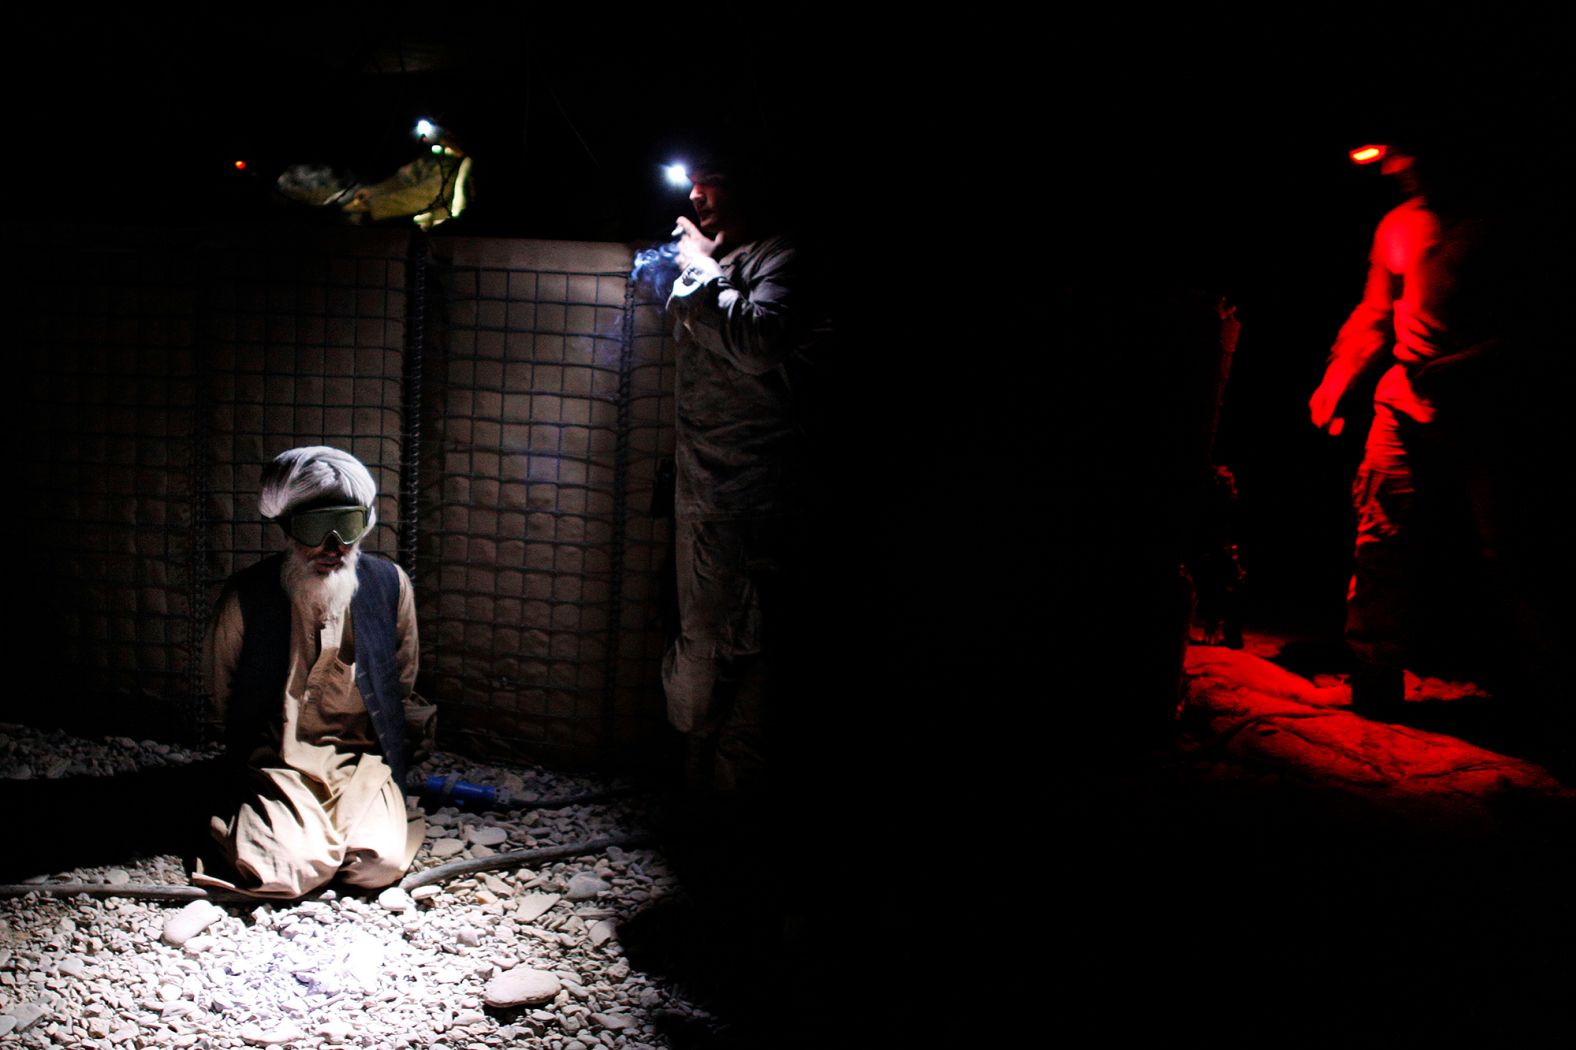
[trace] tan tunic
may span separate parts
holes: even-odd
[[[254,795],[231,817],[214,816],[210,828],[240,877],[234,883],[199,871],[193,881],[267,897],[299,897],[339,876],[346,883],[370,887],[389,885],[403,876],[423,838],[425,827],[420,811],[407,811],[403,791],[378,753],[371,722],[355,680],[354,631],[349,609],[321,624],[308,623],[293,606],[289,669],[276,740],[261,741],[249,757]],[[218,612],[209,649],[215,707],[226,713],[242,645],[243,623],[238,599],[231,593]],[[410,721],[430,720],[431,708],[412,693],[419,663],[413,591],[401,569],[396,635],[400,679]]]

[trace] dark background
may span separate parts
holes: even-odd
[[[404,9],[391,14],[331,5],[301,17],[265,9],[193,19],[173,12],[31,13],[18,20],[6,72],[12,109],[11,218],[77,224],[202,226],[214,222],[325,223],[335,216],[284,201],[271,186],[286,165],[321,162],[376,181],[419,154],[410,129],[424,116],[450,128],[475,159],[474,209],[434,234],[657,242],[688,203],[660,179],[660,166],[719,133],[747,144],[774,175],[787,211],[835,289],[839,331],[834,453],[838,594],[855,699],[877,736],[916,732],[912,747],[1036,758],[1017,722],[1045,719],[1050,697],[1100,688],[1154,596],[1138,593],[1155,532],[1174,527],[1182,508],[1152,486],[1190,405],[1171,387],[1167,346],[1137,346],[1121,326],[1185,294],[1235,303],[1243,326],[1215,451],[1237,473],[1250,620],[1338,637],[1351,533],[1347,490],[1365,426],[1359,402],[1345,437],[1331,440],[1306,424],[1306,404],[1337,326],[1359,297],[1374,223],[1399,197],[1388,179],[1346,160],[1349,147],[1419,130],[1469,147],[1530,226],[1547,269],[1565,268],[1570,164],[1568,15],[1316,18],[1259,23],[1212,5],[1157,20],[1063,14],[1051,34],[981,10],[967,19],[856,27],[826,10],[661,11],[625,18]],[[989,698],[972,718],[962,697]]]
[[[195,225],[217,220],[333,221],[272,192],[273,178],[291,163],[325,163],[375,182],[420,153],[409,132],[421,116],[450,128],[476,160],[473,211],[438,233],[653,242],[688,203],[660,180],[660,166],[720,132],[748,143],[777,175],[785,204],[837,283],[864,447],[851,453],[872,483],[946,505],[945,488],[983,472],[1016,489],[1055,485],[1069,439],[1098,430],[1148,435],[1140,422],[1106,416],[1102,391],[1115,375],[1066,339],[1069,288],[1095,311],[1186,286],[1228,296],[1244,325],[1218,451],[1239,473],[1255,608],[1281,619],[1338,617],[1345,556],[1344,490],[1363,427],[1334,443],[1303,426],[1303,407],[1334,331],[1359,294],[1373,224],[1398,198],[1386,179],[1346,161],[1348,147],[1421,128],[1496,149],[1506,191],[1551,197],[1569,171],[1567,16],[1430,19],[1366,14],[1360,22],[1261,25],[1213,7],[1142,24],[1071,15],[1047,38],[1005,19],[856,29],[822,12],[656,14],[620,21],[487,12],[438,18],[411,10],[377,17],[329,6],[306,21],[263,10],[194,20],[174,13],[28,14],[19,24],[7,73],[13,107],[12,215],[72,222]],[[1132,453],[1106,440],[1113,469]]]
[[[1056,919],[1080,901],[1021,903],[1017,845],[1055,842],[1069,863],[1120,838],[1118,815],[1069,839],[1054,826],[1058,786],[1131,745],[1100,720],[1077,715],[1130,670],[1133,647],[1150,645],[1149,538],[1178,508],[1152,504],[1144,481],[1169,443],[1170,392],[1153,384],[1164,346],[1113,359],[1099,335],[1184,291],[1229,299],[1243,324],[1216,454],[1238,474],[1250,620],[1338,639],[1351,538],[1347,491],[1365,421],[1333,440],[1307,426],[1305,407],[1336,329],[1359,297],[1374,223],[1400,198],[1376,170],[1350,165],[1347,149],[1419,127],[1492,148],[1501,193],[1549,230],[1540,264],[1567,265],[1570,17],[1404,19],[1373,15],[1334,25],[1283,11],[1272,28],[1208,7],[1164,20],[1063,17],[1054,33],[974,10],[966,21],[855,30],[827,12],[685,10],[613,25],[464,12],[369,18],[370,9],[225,15],[222,22],[122,11],[89,17],[26,15],[11,37],[12,212],[115,225],[328,221],[276,198],[270,182],[288,164],[319,161],[377,180],[415,156],[409,129],[422,116],[451,128],[476,160],[474,210],[434,234],[657,242],[686,205],[658,168],[719,127],[745,137],[771,158],[797,222],[838,292],[841,365],[836,476],[840,588],[826,601],[848,671],[814,715],[822,743],[856,773],[806,802],[844,807],[819,833],[892,843],[876,923],[904,931],[889,950],[917,964],[935,950],[913,917],[929,902],[923,872],[995,870],[1033,955],[1054,949]],[[948,957],[967,963],[995,931],[955,922]],[[1161,866],[1166,841],[1153,837],[1134,863]],[[1131,874],[1154,909],[1166,880]],[[1036,970],[1019,966],[1002,979],[1019,992]]]

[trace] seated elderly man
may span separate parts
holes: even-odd
[[[297,898],[335,879],[361,887],[382,887],[400,879],[425,835],[421,814],[406,815],[407,718],[420,739],[428,736],[433,708],[412,693],[419,659],[413,593],[409,578],[395,563],[358,547],[375,522],[376,485],[366,467],[348,453],[327,447],[304,447],[282,453],[263,472],[260,514],[283,526],[285,550],[231,576],[220,599],[208,648],[214,709],[226,720],[227,755],[238,791],[210,825],[232,873],[197,871],[194,881],[266,897]]]

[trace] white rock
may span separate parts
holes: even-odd
[[[415,908],[415,902],[406,891],[397,886],[391,886],[380,893],[377,899],[379,904],[388,911],[401,912]]]
[[[130,874],[122,868],[113,868],[106,871],[105,880],[108,884],[116,886],[127,885],[130,881]]]
[[[4,1014],[13,1021],[13,1030],[20,1033],[26,1031],[48,1015],[48,1010],[36,1003],[26,1002],[13,1007]]]
[[[580,900],[593,898],[611,888],[610,884],[594,875],[582,873],[571,878],[565,893],[572,900]]]
[[[563,898],[557,894],[531,892],[525,894],[519,898],[515,911],[515,921],[522,923],[530,923],[555,906]]]
[[[495,826],[484,826],[468,829],[466,834],[471,843],[478,845],[495,846],[505,843],[508,837],[506,829]]]
[[[557,977],[552,974],[525,967],[517,967],[494,976],[485,986],[484,997],[487,1005],[497,1008],[545,1003],[552,1000],[562,988]]]
[[[640,894],[658,898],[677,890],[676,878],[654,851],[609,851],[605,858],[551,863],[539,868],[484,873],[407,893],[420,906],[388,911],[370,894],[313,894],[315,903],[251,902],[244,907],[196,907],[217,919],[228,913],[244,921],[215,921],[166,952],[161,931],[187,901],[161,905],[123,899],[0,906],[0,1050],[51,1045],[120,1050],[137,1045],[224,1050],[372,1050],[410,1050],[441,1045],[460,1050],[539,1043],[564,1050],[648,1050],[645,1023],[655,1009],[694,1013],[682,989],[636,977],[620,986],[615,926]],[[616,834],[626,813],[583,805],[566,814],[446,812],[430,820],[425,864],[520,847],[535,835],[545,843]],[[39,775],[51,775],[57,762],[39,756],[69,754],[76,775],[210,757],[177,749],[128,748],[120,755],[101,743],[16,735],[0,724],[0,776],[24,761]],[[121,884],[183,882],[179,859],[148,857],[133,865],[52,876]],[[596,786],[534,771],[516,779],[522,795],[559,796]],[[536,997],[501,1016],[481,992],[490,983],[516,995],[536,967]],[[22,1034],[8,1011],[30,1000],[45,1012]],[[502,782],[502,770],[455,765],[473,781]],[[594,899],[564,900],[574,875],[589,877],[574,886],[592,891]],[[357,943],[363,937],[377,943],[382,955]]]
[[[197,900],[189,903],[178,911],[168,915],[163,923],[162,938],[168,944],[178,947],[224,916],[223,910],[208,900]]]
[[[275,1027],[266,1028],[259,1024],[249,1024],[241,1026],[238,1033],[244,1041],[256,1045],[268,1046],[297,1043],[306,1038],[305,1033],[288,1021]]]

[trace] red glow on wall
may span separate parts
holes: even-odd
[[[1367,145],[1350,151],[1349,156],[1354,163],[1361,164],[1369,164],[1381,160],[1387,152],[1387,147],[1379,145]]]

